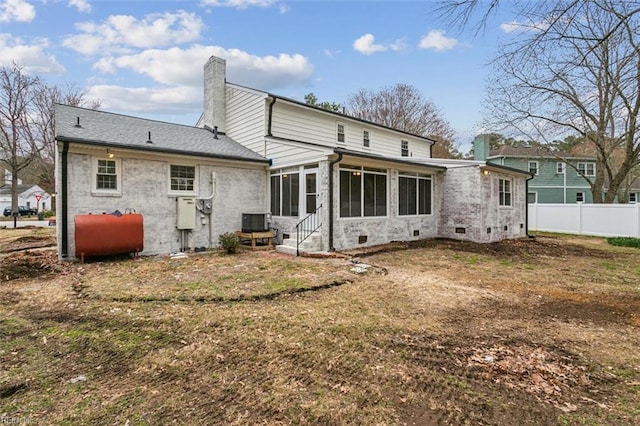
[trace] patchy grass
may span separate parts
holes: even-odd
[[[611,246],[603,239],[542,235],[535,239],[483,245],[437,239],[359,253],[359,262],[373,265],[368,274],[354,274],[349,259],[290,258],[270,252],[244,252],[232,257],[210,252],[183,259],[151,258],[59,265],[41,269],[38,277],[17,277],[0,284],[0,415],[45,424],[485,424],[609,424],[632,425],[640,423],[640,287],[637,275],[640,253],[632,248]],[[14,253],[1,259],[3,271],[24,253]]]
[[[624,237],[610,237],[612,238],[607,238],[607,242],[612,245],[616,246],[631,247],[640,248],[640,238]]]

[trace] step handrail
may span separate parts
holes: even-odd
[[[296,225],[296,256],[299,256],[299,248],[302,243],[312,234],[320,228],[322,224],[319,217],[322,209],[322,204],[320,204],[313,212],[309,214],[299,222]]]

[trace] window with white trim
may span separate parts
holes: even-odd
[[[121,166],[121,159],[115,159],[93,158],[92,191],[95,194],[107,194],[117,195],[121,194],[121,174],[120,170]]]
[[[170,167],[170,191],[177,193],[196,193],[196,166],[178,165],[171,164]]]
[[[363,130],[363,147],[370,147],[370,138],[369,131],[367,130]]]
[[[527,201],[529,204],[533,204],[537,203],[537,199],[538,193],[536,192],[529,192],[527,195]]]
[[[342,123],[337,123],[337,142],[341,143],[345,143],[345,125]]]
[[[585,196],[584,192],[577,192],[576,195],[576,202],[580,203],[584,202],[585,198]]]
[[[580,162],[578,163],[577,164],[577,168],[579,173],[585,176],[595,176],[595,163]]]
[[[505,179],[499,178],[499,206],[512,206],[511,180],[510,179]]]
[[[529,161],[528,164],[529,173],[534,175],[538,175],[539,169],[539,165],[538,161]]]
[[[556,173],[559,174],[564,174],[565,172],[566,164],[563,162],[557,162],[556,165]]]
[[[637,194],[633,192],[631,193],[629,193],[629,203],[636,203],[637,201]]]
[[[387,212],[387,171],[383,169],[378,169],[355,166],[349,166],[345,165],[340,167],[340,217],[365,217],[386,216]]]
[[[402,140],[401,143],[401,156],[404,157],[408,157],[409,155],[409,142],[405,140]]]
[[[415,173],[407,173],[401,172],[399,176],[398,185],[398,215],[428,215],[432,213],[432,179],[430,175]]]
[[[300,184],[300,175],[298,171],[293,172],[284,170],[272,171],[270,184],[271,186],[271,211],[273,216],[278,216],[299,217]]]

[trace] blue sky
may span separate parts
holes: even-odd
[[[435,104],[457,132],[460,149],[465,152],[480,126],[487,66],[500,40],[510,36],[507,17],[495,16],[483,34],[461,33],[446,27],[434,11],[435,3],[424,1],[329,1],[215,0],[151,1],[90,0],[1,0],[0,5],[0,65],[5,66],[15,62],[55,84],[70,82],[87,90],[89,97],[101,99],[103,110],[193,125],[202,111],[202,67],[211,54],[227,59],[227,81],[271,92],[303,101],[305,94],[313,92],[320,101],[344,103],[349,96],[361,89],[375,90],[400,83],[411,84]]]

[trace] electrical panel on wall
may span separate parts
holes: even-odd
[[[196,199],[192,197],[177,197],[177,229],[186,230],[191,230],[195,229],[196,221]]]

